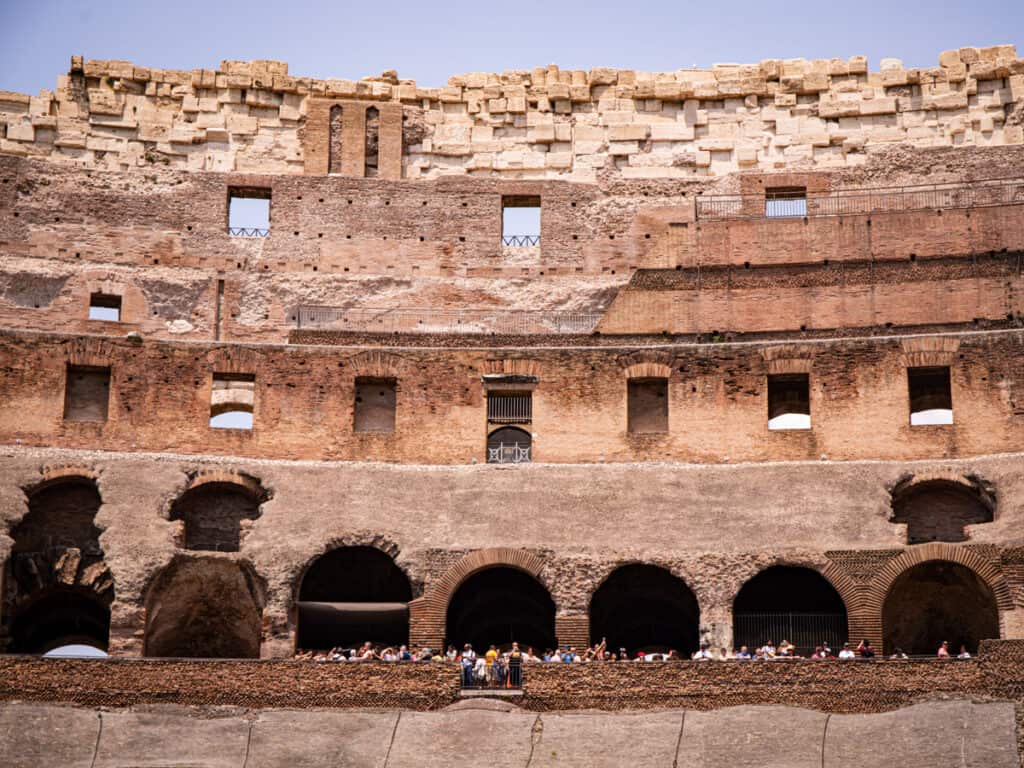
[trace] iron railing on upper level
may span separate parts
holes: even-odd
[[[791,200],[781,202],[762,195],[722,195],[701,196],[696,199],[696,216],[698,220],[713,220],[775,218],[780,216],[776,209],[781,205],[806,207],[806,211],[799,214],[807,217],[836,216],[887,212],[984,207],[1013,204],[1024,204],[1024,178],[1014,178],[942,184],[877,188],[847,189],[820,193],[808,192],[803,202],[795,203]],[[786,211],[782,216],[795,215]]]
[[[270,228],[228,227],[228,232],[230,236],[237,237],[261,238],[269,236]]]
[[[538,246],[540,243],[540,235],[502,235],[502,242],[503,246],[514,246],[518,247],[525,246]]]
[[[478,333],[504,335],[587,334],[594,332],[602,313],[588,312],[528,311],[493,309],[400,309],[366,308],[351,309],[325,306],[302,305],[297,308],[296,317],[297,328],[380,333]]]

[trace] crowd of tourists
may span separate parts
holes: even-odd
[[[381,647],[365,641],[359,648],[344,649],[337,647],[327,651],[298,650],[294,658],[323,662],[452,662],[460,665],[464,686],[518,687],[521,683],[523,664],[533,663],[644,662],[681,660],[685,658],[673,650],[662,652],[637,651],[633,656],[623,647],[616,652],[608,650],[606,640],[578,652],[574,646],[549,648],[539,654],[533,647],[522,648],[514,641],[507,650],[499,650],[494,644],[478,654],[469,642],[460,650],[450,644],[444,653],[426,647],[414,653],[406,645]],[[865,639],[855,647],[847,641],[836,653],[829,642],[821,642],[810,656],[798,654],[796,646],[785,640],[777,645],[770,640],[752,651],[745,645],[733,651],[723,648],[715,653],[705,642],[689,658],[694,661],[768,661],[794,659],[831,660],[875,659],[879,655],[869,639]],[[937,658],[953,658],[948,641],[943,641],[936,652]],[[897,647],[888,659],[909,659],[908,655]],[[962,644],[955,658],[968,660],[972,656]]]

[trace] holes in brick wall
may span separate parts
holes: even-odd
[[[668,378],[642,378],[628,380],[627,424],[629,433],[659,433],[668,431]]]
[[[948,425],[953,423],[950,371],[949,366],[930,366],[928,367],[912,367],[907,369],[910,405],[910,426],[939,425]]]
[[[396,405],[396,381],[392,379],[367,378],[361,377],[355,380],[355,395],[353,428],[355,432],[392,433],[395,427]]]
[[[111,368],[105,367],[68,365],[66,371],[64,414],[64,421],[89,422],[105,422],[108,418]]]
[[[252,430],[254,425],[255,385],[255,374],[233,373],[214,373],[211,394],[209,427],[219,429],[229,429]]]
[[[93,293],[90,297],[88,319],[95,320],[113,322],[119,322],[121,318],[121,312],[122,300],[120,296],[116,295],[97,293]]]
[[[811,428],[809,392],[809,375],[804,373],[769,375],[767,383],[768,395],[768,430],[805,430]]]

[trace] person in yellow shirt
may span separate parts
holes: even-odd
[[[487,682],[493,684],[495,680],[496,666],[496,662],[498,655],[495,645],[491,645],[485,656],[485,673]]]

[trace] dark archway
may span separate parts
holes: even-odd
[[[548,591],[530,574],[512,567],[500,566],[483,570],[466,579],[452,597],[447,609],[446,624],[446,641],[461,648],[465,643],[471,643],[477,652],[491,645],[506,646],[517,640],[524,648],[530,646],[539,651],[555,646],[555,605]]]
[[[981,639],[999,637],[999,622],[998,609],[994,593],[981,577],[966,566],[948,561],[937,560],[921,563],[902,573],[893,583],[884,601],[882,614],[885,651],[892,652],[897,646],[909,654],[934,655],[942,641],[948,641],[951,654],[955,655],[963,644],[972,653],[976,653]]]
[[[957,542],[968,540],[964,526],[993,521],[992,499],[959,483],[944,481],[933,481],[913,485],[894,491],[892,502],[892,522],[907,524],[907,544],[914,544],[936,541]]]
[[[640,650],[662,652],[673,649],[688,656],[697,650],[699,642],[699,608],[697,599],[686,583],[663,568],[647,564],[631,564],[620,567],[609,576],[594,593],[589,607],[591,641],[597,643],[606,638],[609,650],[615,652],[624,647],[631,656]]]
[[[260,653],[262,600],[253,575],[246,567],[230,560],[208,558],[178,558],[159,575],[149,591],[144,655],[154,657],[205,658],[258,658]]]
[[[184,549],[203,551],[238,551],[241,543],[241,523],[242,519],[253,520],[261,515],[260,505],[265,498],[262,493],[234,483],[206,483],[189,490],[176,500],[171,509],[170,520],[184,520]]]
[[[811,568],[779,565],[765,569],[745,583],[734,600],[733,609],[734,631],[734,644],[738,647],[745,645],[752,649],[772,640],[777,644],[785,640],[795,645],[799,655],[810,655],[819,644],[826,641],[834,650],[848,639],[848,618],[845,603],[831,583],[819,572]]]
[[[297,647],[304,649],[328,649],[335,646],[350,647],[368,641],[385,645],[400,645],[408,642],[408,603],[412,598],[412,588],[408,578],[389,555],[371,546],[354,546],[335,549],[318,558],[305,573],[299,589]]]
[[[106,651],[108,646],[110,623],[110,609],[101,598],[91,591],[70,587],[57,587],[46,592],[20,608],[12,623],[10,653],[42,654],[55,648],[75,644],[89,645]]]
[[[532,438],[530,433],[517,427],[502,427],[490,433],[487,443],[487,463],[497,463],[502,464],[513,463],[529,463],[532,459]]]
[[[101,498],[94,479],[84,476],[66,476],[47,482],[27,491],[28,513],[11,531],[13,546],[5,567],[3,598],[3,618],[10,636],[9,650],[22,653],[42,653],[67,642],[79,642],[107,649],[110,619],[109,608],[114,598],[113,578],[104,561],[104,554],[99,542],[101,529],[95,525],[95,517],[101,505]]]

